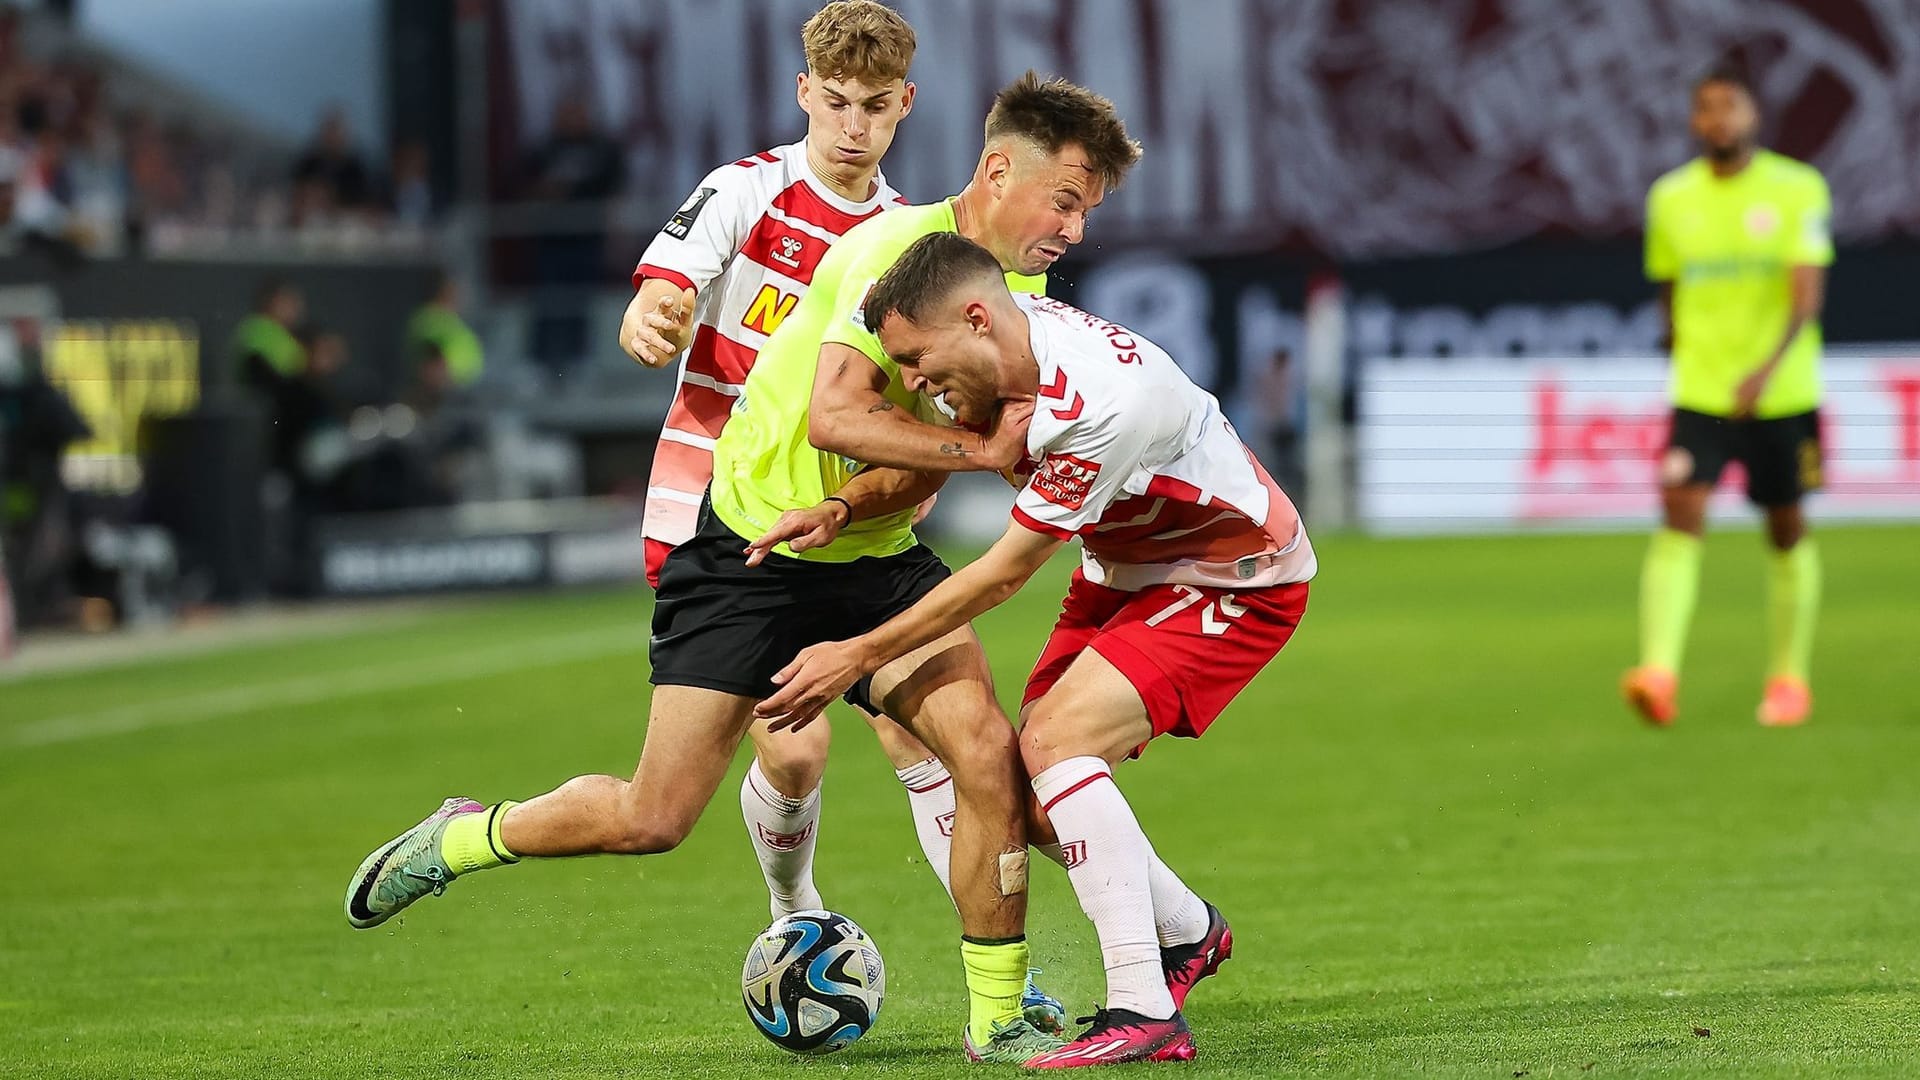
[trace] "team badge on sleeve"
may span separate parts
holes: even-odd
[[[666,234],[678,240],[685,240],[705,204],[718,190],[711,187],[701,187],[674,213],[663,229]]]
[[[1068,454],[1048,454],[1035,471],[1030,482],[1032,489],[1046,500],[1070,511],[1080,511],[1100,471],[1100,464]]]
[[[862,288],[850,314],[850,320],[856,328],[866,333],[877,334],[877,328],[868,326],[865,311],[867,299],[878,282],[874,280],[869,282]]]

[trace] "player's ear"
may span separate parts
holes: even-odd
[[[982,174],[989,186],[997,191],[1004,191],[1013,167],[1010,156],[1002,150],[994,149],[987,152],[982,163]]]
[[[968,303],[965,309],[964,314],[970,330],[977,335],[983,335],[991,329],[992,320],[991,313],[984,302],[977,300]]]
[[[916,85],[910,81],[905,83],[902,92],[900,117],[904,118],[911,113],[916,93]]]
[[[809,72],[803,71],[796,76],[796,101],[803,111],[807,111],[808,105],[807,99],[810,86]]]

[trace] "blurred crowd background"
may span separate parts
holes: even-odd
[[[0,5],[0,547],[21,627],[99,629],[263,600],[622,580],[639,576],[638,505],[673,379],[627,361],[615,340],[632,268],[646,242],[710,167],[804,134],[792,89],[806,0],[50,0]],[[1826,313],[1834,477],[1816,516],[1920,517],[1920,97],[1920,0],[1098,0],[899,0],[920,35],[919,101],[882,169],[913,200],[935,200],[966,182],[992,91],[1031,66],[1111,95],[1147,154],[1055,276],[1057,294],[1154,337],[1208,386],[1319,527],[1406,531],[1644,525],[1655,511],[1652,463],[1665,423],[1659,322],[1640,270],[1640,210],[1649,183],[1688,158],[1687,99],[1693,78],[1729,54],[1753,71],[1772,147],[1820,166],[1833,189],[1839,250]],[[997,534],[1004,493],[960,483],[928,526],[961,537]]]

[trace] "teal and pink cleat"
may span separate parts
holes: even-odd
[[[1027,980],[1022,999],[1022,1016],[1031,1025],[1044,1033],[1055,1036],[1064,1036],[1067,1017],[1064,1006],[1058,999],[1037,988],[1035,977],[1041,974],[1040,968],[1028,969]]]
[[[963,1028],[963,1045],[968,1062],[996,1064],[1022,1064],[1037,1056],[1063,1047],[1063,1041],[1060,1037],[1042,1030],[1023,1017],[1007,1023],[995,1025],[985,1045],[976,1045],[972,1039],[970,1027]]]
[[[457,797],[445,800],[438,810],[365,858],[351,881],[344,903],[349,924],[358,929],[376,927],[425,895],[443,893],[455,875],[441,852],[441,839],[450,820],[471,813],[485,813],[488,807],[472,799]]]

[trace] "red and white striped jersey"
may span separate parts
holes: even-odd
[[[1296,509],[1229,425],[1214,397],[1196,385],[1163,350],[1136,333],[1058,301],[1018,294],[1015,301],[1029,314],[1031,344],[1042,384],[1029,430],[1025,485],[1017,496],[1012,516],[1030,530],[1082,542],[1084,575],[1094,583],[1132,592],[1167,582],[1230,588],[1253,588],[1309,580],[1318,566]]]
[[[853,225],[906,201],[876,172],[873,194],[858,204],[836,195],[810,170],[803,140],[729,163],[712,171],[648,246],[632,277],[636,291],[644,279],[662,279],[697,292],[694,338],[680,362],[676,392],[655,452],[643,520],[648,580],[657,584],[658,569],[667,552],[693,535],[699,502],[712,477],[712,450],[761,346],[807,290],[815,268],[826,249]]]

